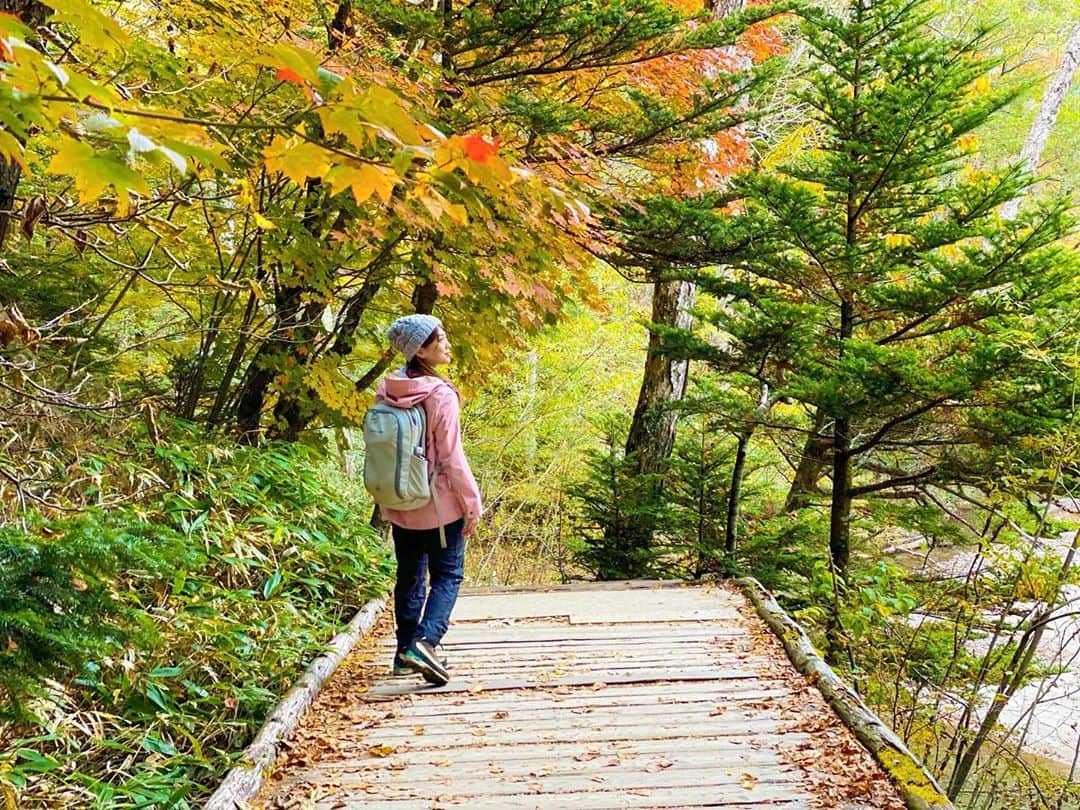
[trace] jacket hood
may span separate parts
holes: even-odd
[[[449,384],[444,380],[435,377],[427,376],[411,378],[406,375],[400,370],[382,379],[376,392],[376,397],[398,407],[408,408],[417,405],[433,393],[438,387]]]

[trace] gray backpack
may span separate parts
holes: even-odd
[[[426,505],[432,500],[431,478],[426,450],[426,416],[422,405],[405,408],[396,407],[381,401],[366,412],[363,428],[363,436],[365,445],[364,484],[377,505],[399,510],[414,510]]]

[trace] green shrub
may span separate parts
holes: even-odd
[[[327,641],[367,598],[387,592],[392,564],[387,548],[365,519],[371,508],[356,486],[322,461],[317,451],[298,445],[271,445],[261,448],[219,447],[183,425],[173,425],[171,442],[136,447],[136,457],[153,459],[153,475],[167,487],[126,505],[0,532],[0,791],[16,791],[25,806],[186,808],[197,806],[223,775],[273,705]],[[102,482],[107,489],[121,462],[103,459]]]

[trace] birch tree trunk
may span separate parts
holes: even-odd
[[[1058,69],[1047,88],[1038,114],[1033,124],[1020,155],[1021,160],[1028,171],[1034,172],[1051,132],[1065,97],[1073,81],[1080,63],[1080,21],[1073,26]],[[1016,197],[1002,207],[1002,217],[1006,219],[1014,219],[1020,206],[1020,198]]]

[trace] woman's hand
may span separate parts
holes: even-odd
[[[464,526],[462,532],[465,537],[471,536],[476,530],[479,520],[479,516],[475,515],[466,516]]]

